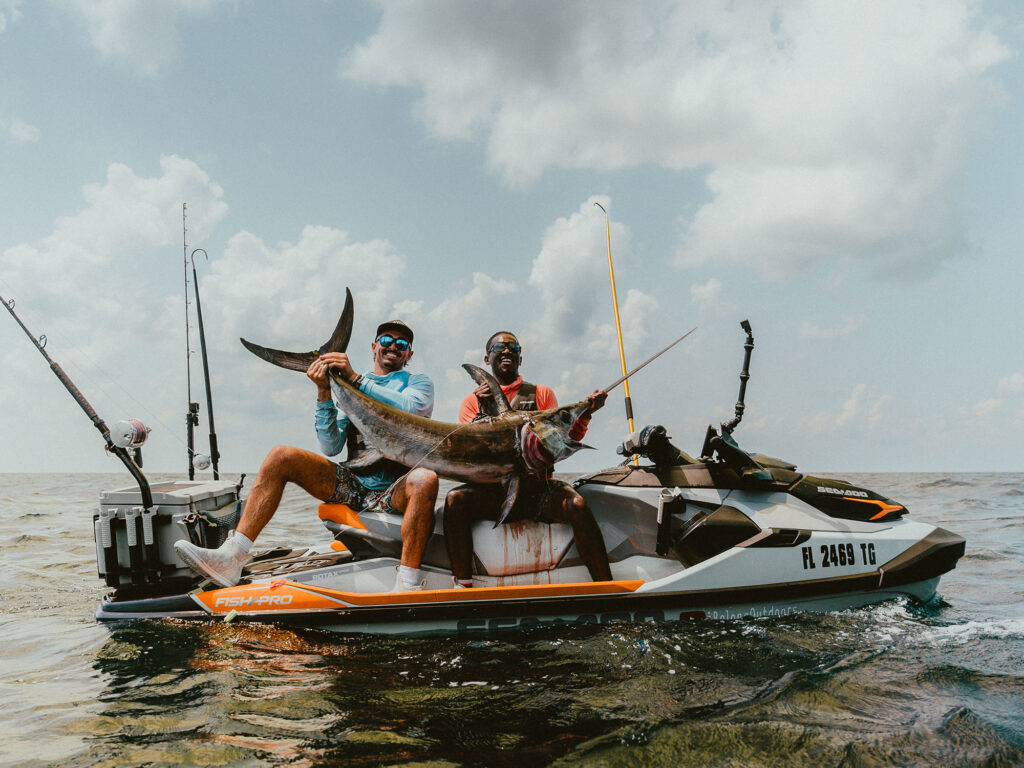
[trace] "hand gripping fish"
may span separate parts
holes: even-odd
[[[553,464],[588,446],[569,437],[571,427],[590,407],[587,400],[544,411],[516,411],[511,409],[500,387],[490,374],[476,366],[464,365],[475,380],[490,385],[498,413],[483,420],[466,424],[447,423],[414,415],[373,399],[355,388],[335,371],[330,372],[332,390],[338,404],[367,440],[384,457],[408,467],[426,467],[445,477],[469,483],[502,483],[507,491],[499,522],[503,521],[513,507],[521,478],[526,473],[545,475]],[[351,334],[353,311],[351,294],[347,289],[345,306],[332,338],[315,352],[293,353],[265,348],[242,339],[243,345],[257,356],[279,366],[304,372],[319,355],[329,351],[344,352]],[[602,391],[607,392],[687,336],[691,331]],[[533,442],[530,435],[536,437],[540,452],[523,449]]]

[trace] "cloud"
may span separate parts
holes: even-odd
[[[705,306],[717,304],[721,299],[722,282],[716,278],[712,278],[702,285],[692,285],[690,290],[691,296],[691,301],[700,306]]]
[[[852,394],[844,403],[838,416],[835,421],[836,427],[842,427],[858,415],[862,408],[862,402],[867,388],[865,384],[861,383],[856,386]]]
[[[1003,395],[1015,395],[1024,392],[1024,373],[1020,372],[1016,372],[1007,377],[1000,378],[997,387],[997,391]]]
[[[192,201],[189,229],[194,240],[202,240],[227,211],[222,191],[195,162],[174,156],[160,158],[161,176],[142,178],[124,164],[110,164],[104,184],[89,184],[82,189],[87,206],[75,214],[56,219],[52,231],[35,245],[19,244],[0,253],[0,265],[13,283],[44,285],[48,294],[59,297],[74,295],[98,270],[116,264],[115,274],[141,276],[139,254],[154,247],[169,245],[180,237],[182,200]]]
[[[216,6],[215,0],[71,0],[66,7],[84,23],[91,43],[104,58],[117,59],[128,62],[142,76],[152,76],[164,69],[177,55],[180,44],[179,25],[185,17],[209,14]]]
[[[607,261],[606,216],[593,203],[600,203],[607,209],[611,206],[607,197],[594,196],[582,203],[576,212],[567,217],[560,218],[548,227],[543,236],[540,252],[534,261],[528,283],[541,299],[544,309],[536,328],[541,338],[552,333],[572,339],[582,338],[592,321],[611,299],[606,267]],[[621,267],[631,263],[629,228],[613,222],[611,228],[613,260]]]
[[[886,420],[888,408],[892,401],[891,395],[883,395],[870,408],[868,414],[868,422],[870,426],[875,427],[880,425]]]
[[[255,234],[243,230],[230,238],[223,255],[211,264],[210,274],[203,280],[202,290],[211,296],[211,303],[221,308],[221,334],[230,349],[237,347],[237,337],[245,336],[260,344],[287,349],[316,348],[330,336],[343,306],[346,286],[353,291],[358,333],[354,333],[353,340],[366,339],[366,347],[378,319],[390,314],[395,296],[390,282],[377,279],[383,273],[398,279],[405,271],[405,260],[388,241],[352,242],[344,230],[321,225],[309,225],[302,230],[297,241],[268,244]]]
[[[837,414],[824,411],[819,412],[804,422],[810,431],[818,433],[844,430],[862,431],[862,425],[866,424],[870,430],[886,423],[887,413],[893,398],[886,394],[879,396],[874,395],[865,383],[860,383],[855,386],[850,395],[841,405]]]
[[[724,315],[733,312],[735,308],[734,304],[723,298],[723,283],[717,278],[710,278],[706,283],[691,285],[690,291],[691,301],[695,306],[698,313],[702,318],[710,315]]]
[[[40,136],[40,132],[36,126],[26,123],[22,120],[16,119],[12,123],[9,129],[9,135],[15,140],[22,143],[35,142],[39,140]]]
[[[868,318],[864,315],[859,314],[848,317],[835,325],[829,326],[821,326],[811,321],[805,321],[801,323],[798,333],[800,338],[811,340],[830,340],[847,337],[854,334],[866,324]]]
[[[180,391],[167,392],[175,375],[168,376],[184,347],[183,313],[180,260],[167,254],[180,253],[181,201],[187,199],[196,205],[188,221],[196,242],[227,213],[221,190],[194,162],[173,156],[161,158],[161,174],[143,178],[124,165],[110,165],[105,182],[84,187],[85,207],[73,214],[56,219],[49,234],[32,243],[21,243],[0,252],[0,286],[6,288],[5,298],[16,297],[19,310],[35,333],[44,333],[52,339],[48,349],[97,407],[106,413],[129,413],[142,398],[157,412],[164,397],[180,397]],[[0,364],[10,365],[22,355],[17,349],[0,351]],[[39,375],[36,366],[29,364],[24,381]],[[135,411],[156,426],[160,422],[141,409]],[[174,307],[166,307],[164,297],[174,292]]]
[[[991,415],[1003,407],[1003,400],[996,398],[987,398],[981,400],[970,406],[967,412],[969,416],[973,416],[977,421],[982,422],[986,421]]]
[[[22,5],[21,0],[0,0],[0,34],[5,31],[9,22],[18,22],[22,17],[22,13],[19,7]]]
[[[997,89],[986,75],[1009,51],[986,26],[978,3],[962,0],[894,4],[881,0],[853,5],[816,2],[777,4],[746,2],[603,4],[599,14],[586,2],[477,3],[472,0],[443,0],[428,4],[379,3],[382,18],[376,32],[344,57],[342,75],[361,83],[416,90],[415,114],[438,139],[486,141],[490,165],[511,185],[529,185],[551,168],[613,170],[649,165],[705,173],[709,198],[689,222],[676,255],[680,266],[726,261],[757,265],[765,277],[778,277],[825,262],[866,262],[876,274],[904,277],[923,274],[952,253],[962,239],[955,192],[968,144]]]
[[[472,278],[472,286],[467,292],[459,292],[443,300],[424,316],[414,310],[411,314],[415,317],[422,317],[423,324],[428,333],[435,337],[451,337],[453,329],[465,328],[477,318],[486,318],[494,300],[502,296],[509,295],[516,292],[518,288],[513,282],[493,278],[481,272],[474,272]],[[473,363],[483,356],[484,350],[485,335],[492,333],[487,325],[481,326],[472,323],[472,331],[476,333],[471,340],[476,343],[472,350]]]

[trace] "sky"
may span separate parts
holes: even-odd
[[[693,327],[694,334],[630,380],[637,426],[663,424],[678,446],[697,455],[707,427],[732,417],[743,354],[741,320],[750,319],[755,339],[739,445],[791,461],[807,472],[1024,471],[1024,372],[1021,245],[1024,233],[1024,5],[962,0],[831,2],[672,2],[435,0],[428,2],[197,0],[0,0],[0,292],[107,422],[138,417],[152,429],[143,454],[147,472],[186,472],[187,364],[193,399],[202,404],[197,450],[206,450],[208,428],[188,253],[196,257],[222,471],[255,473],[271,446],[288,443],[315,451],[314,386],[300,374],[272,367],[243,350],[238,337],[283,350],[315,349],[331,335],[348,286],[354,294],[356,322],[350,351],[358,369],[371,368],[370,344],[378,322],[399,317],[416,329],[411,370],[428,374],[436,385],[435,419],[455,421],[459,402],[474,386],[460,364],[482,363],[484,342],[496,330],[512,330],[524,343],[522,373],[569,403],[620,376],[603,208],[607,210],[626,361],[630,368]],[[14,320],[0,312],[0,472],[118,472],[121,466]],[[559,468],[580,473],[611,465],[627,430],[620,386],[594,419],[583,450]]]

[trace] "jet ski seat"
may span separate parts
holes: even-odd
[[[350,550],[355,556],[371,556],[382,553],[399,556],[401,551],[401,540],[382,535],[369,531],[356,512],[344,504],[324,504],[318,506],[318,516],[335,536],[332,548],[338,551]]]
[[[472,532],[474,555],[474,573],[478,575],[507,576],[551,570],[556,567],[568,552],[574,541],[572,526],[564,524],[525,520],[503,524],[494,529],[494,523],[490,521],[475,522]]]
[[[556,567],[570,551],[574,540],[572,526],[556,523],[551,524],[527,520],[509,523],[494,528],[493,521],[475,522],[472,532],[474,553],[473,571],[475,575],[506,576],[550,570]],[[343,504],[319,504],[318,515],[335,539],[331,547],[339,551],[350,550],[356,557],[370,557],[381,554],[400,556],[401,548],[400,535],[387,535],[370,529],[354,510]],[[443,537],[435,530],[424,554],[423,564],[446,568],[451,567]],[[392,529],[400,529],[400,518],[396,517]],[[442,528],[439,509],[436,529]]]

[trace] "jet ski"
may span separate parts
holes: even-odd
[[[240,485],[224,481],[179,481],[152,486],[147,500],[137,487],[104,493],[93,522],[99,575],[111,589],[95,616],[105,622],[146,619],[266,622],[347,633],[414,634],[488,632],[578,623],[651,622],[708,618],[735,619],[848,609],[900,597],[925,602],[935,596],[941,575],[953,569],[965,550],[965,539],[945,529],[910,519],[903,504],[846,481],[799,473],[795,464],[741,448],[733,433],[742,418],[753,338],[749,323],[743,322],[747,337],[736,416],[716,429],[709,426],[698,458],[676,447],[664,427],[653,424],[635,432],[618,448],[626,462],[576,479],[573,485],[591,506],[608,551],[613,580],[592,583],[567,525],[522,521],[497,526],[485,521],[474,526],[473,589],[454,589],[440,509],[423,559],[424,591],[392,592],[401,549],[401,516],[321,503],[317,512],[329,535],[314,546],[260,551],[244,570],[241,584],[224,589],[195,577],[174,552],[173,543],[182,538],[206,547],[218,547],[237,521],[242,503]]]

